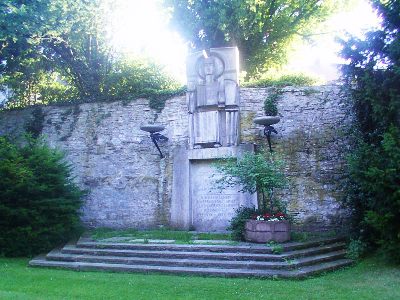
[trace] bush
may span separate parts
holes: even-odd
[[[274,92],[276,93],[273,93],[266,98],[264,102],[264,109],[265,115],[270,116],[277,116],[278,114],[277,102],[278,100],[280,95],[279,92]]]
[[[0,254],[8,256],[28,256],[49,250],[61,243],[65,242],[80,231],[80,225],[79,210],[81,206],[81,198],[83,193],[72,181],[70,175],[70,167],[63,159],[63,155],[59,152],[49,148],[42,140],[29,138],[25,146],[18,146],[12,143],[6,138],[0,137],[0,187]]]
[[[245,233],[245,224],[247,220],[251,219],[252,216],[258,212],[254,207],[248,207],[240,206],[235,212],[235,216],[231,219],[230,224],[230,225],[227,229],[231,231],[232,239],[237,240],[245,240],[244,231]]]
[[[257,192],[262,196],[262,200],[259,206],[263,211],[277,212],[275,211],[287,212],[284,206],[275,196],[275,190],[285,188],[288,182],[283,171],[284,166],[284,162],[278,158],[275,154],[264,151],[258,153],[254,153],[246,152],[240,159],[232,158],[223,159],[215,165],[216,169],[221,173],[222,177],[216,180],[216,185],[220,190],[227,186],[234,187],[241,186],[240,192],[248,193],[252,194]]]
[[[119,57],[119,59],[113,62],[112,66],[104,76],[104,78],[99,85],[100,92],[96,93],[92,91],[91,95],[84,96],[79,90],[74,82],[67,76],[56,72],[50,73],[42,71],[35,75],[35,80],[24,78],[28,75],[22,73],[17,75],[0,77],[0,90],[7,88],[11,91],[10,96],[3,104],[0,108],[9,109],[21,108],[34,105],[62,105],[74,103],[97,102],[128,101],[140,98],[145,98],[150,100],[150,107],[159,110],[163,109],[166,100],[174,96],[180,95],[185,93],[186,89],[174,80],[173,78],[163,71],[163,67],[145,59],[130,59]]]
[[[236,240],[244,240],[245,223],[255,215],[262,215],[265,213],[273,214],[278,212],[282,212],[286,213],[286,206],[274,196],[274,192],[278,189],[284,188],[288,183],[283,172],[283,161],[276,158],[274,154],[263,151],[257,154],[248,152],[243,155],[240,159],[232,158],[223,159],[215,165],[216,169],[221,173],[222,177],[216,180],[216,184],[217,188],[222,189],[227,186],[235,187],[240,186],[242,190],[239,191],[252,194],[256,192],[262,195],[262,199],[259,204],[260,209],[248,207],[239,207],[236,211],[235,215],[230,222],[228,230],[232,230],[232,238]]]
[[[400,107],[400,7],[397,1],[371,1],[382,18],[382,24],[379,29],[367,33],[365,38],[360,39],[353,37],[348,38],[343,43],[342,56],[347,63],[342,67],[345,82],[352,95],[352,99],[358,128],[355,132],[359,140],[352,152],[349,164],[349,178],[346,202],[354,213],[354,238],[366,243],[368,247],[380,246],[384,254],[388,255],[392,262],[400,263],[400,123],[399,113]]]
[[[349,160],[351,185],[348,193],[347,204],[353,209],[355,225],[358,231],[357,237],[363,241],[375,245],[381,246],[384,251],[396,262],[400,264],[400,184],[400,132],[396,127],[392,127],[383,135],[383,139],[378,148],[361,141]]]
[[[315,85],[318,81],[317,79],[304,74],[283,74],[275,75],[267,74],[259,79],[253,79],[242,83],[242,87],[275,87],[296,86],[308,86]]]
[[[357,240],[351,239],[347,249],[347,254],[346,256],[351,259],[356,260],[360,258],[365,254],[367,246],[364,242],[358,239]]]

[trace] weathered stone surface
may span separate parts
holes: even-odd
[[[228,47],[224,48],[211,48],[207,55],[202,51],[196,52],[189,55],[187,59],[187,97],[189,116],[189,126],[190,148],[208,148],[224,146],[234,146],[238,145],[239,127],[239,98],[240,100],[238,81],[239,66],[238,63],[238,49],[235,47]]]
[[[235,147],[227,147],[196,149],[187,150],[182,148],[175,149],[173,172],[173,190],[171,202],[171,226],[186,229],[194,229],[198,231],[225,231],[229,225],[229,221],[234,215],[235,210],[241,206],[257,206],[257,202],[256,195],[251,195],[238,192],[241,187],[233,187],[222,190],[218,190],[215,185],[215,182],[221,175],[217,173],[214,165],[218,159],[226,157],[240,157],[245,151],[254,151],[253,145],[242,145]]]
[[[235,214],[235,210],[241,206],[257,206],[256,197],[254,196],[238,192],[241,187],[233,187],[227,188],[221,191],[215,188],[215,182],[220,176],[215,170],[213,166],[214,160],[194,160],[190,162],[190,185],[191,189],[190,196],[192,216],[192,225],[196,231],[225,231],[229,225],[229,222]]]
[[[279,131],[277,135],[272,134],[272,146],[282,157],[287,163],[286,173],[290,181],[290,186],[278,196],[288,203],[288,211],[294,218],[295,229],[300,229],[318,231],[336,229],[346,226],[348,212],[341,207],[340,201],[343,196],[342,191],[342,183],[346,176],[346,161],[345,157],[349,150],[349,140],[348,131],[353,119],[351,108],[347,105],[345,100],[347,95],[342,92],[340,86],[322,86],[318,87],[287,87],[278,91],[280,95],[277,105],[281,121],[273,126]],[[262,134],[263,127],[255,124],[251,121],[257,116],[262,116],[264,99],[268,96],[278,92],[273,88],[246,88],[241,91],[241,142],[253,142],[266,147],[266,139]]]
[[[131,227],[155,227],[159,225],[172,225],[182,228],[189,228],[190,213],[189,200],[183,197],[189,194],[188,185],[183,182],[174,182],[174,172],[189,172],[189,165],[183,162],[176,168],[183,153],[194,158],[218,156],[222,153],[194,154],[189,152],[189,121],[185,97],[177,97],[168,100],[163,111],[159,113],[149,108],[147,99],[138,99],[127,104],[120,102],[43,107],[43,134],[51,145],[65,151],[68,161],[72,164],[77,183],[89,191],[83,210],[83,219],[86,224],[92,226]],[[281,154],[287,163],[286,173],[292,185],[278,196],[288,203],[289,212],[294,218],[296,227],[313,230],[328,230],[343,226],[348,214],[340,205],[342,195],[341,184],[346,177],[345,162],[349,139],[346,131],[352,120],[351,110],[347,106],[339,86],[323,86],[310,88],[283,88],[278,104],[281,121],[275,125],[279,135],[272,135],[272,143],[275,150]],[[266,88],[242,88],[241,93],[241,142],[264,144],[266,139],[259,134],[262,127],[253,123],[254,117],[263,115],[263,100],[275,90]],[[0,112],[0,134],[9,134],[16,136],[35,116],[31,109]],[[146,132],[140,130],[140,126],[155,122],[166,127],[163,134],[169,138],[168,142],[159,144],[166,158],[162,160]],[[171,201],[174,197],[182,200],[177,202]]]
[[[245,237],[247,241],[252,242],[261,243],[265,243],[271,241],[280,242],[286,242],[290,240],[290,225],[288,221],[268,221],[248,220],[245,225]]]
[[[65,246],[61,249],[55,249],[46,255],[35,258],[29,262],[29,266],[34,266],[66,268],[82,271],[87,270],[101,270],[131,272],[155,272],[204,275],[238,277],[236,276],[273,277],[286,277],[299,278],[351,264],[352,260],[344,259],[346,253],[344,243],[336,243],[332,241],[320,240],[316,248],[308,243],[295,243],[302,251],[292,251],[286,247],[294,243],[287,243],[282,245],[283,254],[271,254],[272,249],[266,246],[220,245],[183,245],[150,243],[146,244],[79,242],[75,245],[71,244]]]

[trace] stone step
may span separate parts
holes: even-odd
[[[87,238],[80,238],[77,243],[77,247],[86,248],[115,249],[138,250],[146,250],[163,251],[167,250],[176,251],[198,251],[221,252],[234,252],[251,253],[270,254],[272,253],[272,249],[266,245],[256,245],[258,244],[247,245],[242,243],[238,245],[210,245],[188,244],[150,244],[117,243],[101,242],[97,242]],[[323,239],[307,242],[292,242],[281,244],[283,252],[297,250],[343,242],[344,238],[329,238],[327,239]]]
[[[53,250],[46,257],[47,260],[55,261],[74,262],[107,263],[132,265],[136,264],[141,265],[166,266],[202,267],[228,268],[253,269],[292,269],[304,266],[340,259],[344,257],[347,252],[343,250],[331,252],[325,254],[291,260],[281,261],[251,261],[247,260],[243,261],[210,259],[195,259],[187,258],[181,259],[150,257],[137,257],[133,256],[129,257],[113,256],[103,256],[79,254],[71,254],[63,253],[59,250]]]
[[[194,267],[165,266],[117,264],[111,263],[74,262],[52,261],[38,257],[30,261],[30,266],[37,267],[53,267],[70,269],[80,271],[103,270],[101,271],[124,272],[156,273],[175,274],[198,275],[220,276],[229,277],[257,277],[261,278],[268,277],[295,278],[300,278],[319,273],[350,265],[352,261],[348,259],[341,259],[329,262],[321,263],[317,265],[307,266],[299,269],[293,270],[267,269],[261,270],[253,270],[238,268],[228,269],[214,268],[208,267],[204,268]]]
[[[273,277],[298,278],[325,271],[350,264],[352,261],[344,258],[346,253],[344,244],[342,239],[328,239],[305,243],[286,243],[281,245],[284,253],[278,254],[272,254],[272,248],[264,245],[251,245],[247,244],[235,245],[195,245],[103,243],[81,238],[77,244],[71,243],[60,249],[53,250],[46,256],[33,259],[30,263],[31,266],[60,267],[76,270],[100,270],[124,272],[152,272],[176,274],[190,274],[235,277]]]
[[[270,254],[234,252],[234,248],[230,249],[231,252],[223,252],[201,251],[196,246],[190,249],[190,251],[175,251],[175,247],[169,248],[166,244],[164,250],[153,250],[153,248],[145,250],[117,249],[107,247],[103,249],[97,248],[84,248],[79,245],[67,245],[61,249],[61,253],[70,254],[92,255],[101,256],[111,256],[134,257],[168,258],[171,259],[207,259],[230,260],[243,260],[266,261],[282,261],[295,258],[316,255],[344,249],[345,244],[340,242],[338,243],[331,244],[315,247],[285,252],[281,254]]]
[[[285,260],[298,258],[301,257],[305,257],[317,255],[327,253],[334,251],[345,250],[347,245],[343,242],[339,242],[337,243],[329,244],[320,246],[307,248],[296,250],[285,252],[284,251],[281,255]]]

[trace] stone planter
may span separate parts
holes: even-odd
[[[278,243],[289,241],[290,239],[290,224],[287,220],[279,221],[268,221],[248,220],[245,225],[245,237],[246,241],[260,243],[265,243],[271,241],[280,242]]]

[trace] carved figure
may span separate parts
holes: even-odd
[[[220,48],[218,49],[211,49],[210,55],[205,56],[200,53],[196,53],[189,59],[188,68],[188,86],[187,99],[190,116],[190,143],[192,148],[203,148],[238,145],[239,105],[239,93],[237,81],[237,65],[231,62],[235,60],[234,54],[238,52],[236,48]],[[227,71],[226,64],[235,68]]]

